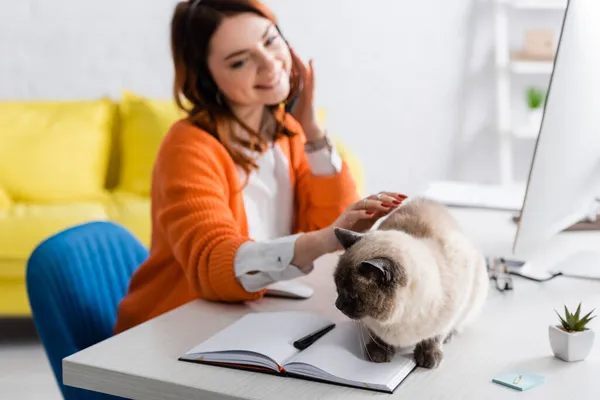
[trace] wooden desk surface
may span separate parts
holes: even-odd
[[[445,347],[445,359],[437,370],[416,369],[399,387],[393,395],[300,380],[176,361],[180,355],[246,313],[252,311],[303,309],[318,312],[337,320],[345,318],[334,308],[335,293],[331,275],[337,255],[330,255],[318,260],[314,273],[303,279],[317,290],[310,300],[267,299],[243,305],[229,305],[196,301],[71,356],[63,361],[65,384],[135,399],[292,399],[355,399],[377,397],[381,398],[440,399],[508,399],[512,398],[559,399],[600,399],[600,385],[596,383],[600,373],[600,342],[596,344],[590,356],[584,362],[566,363],[554,358],[548,341],[548,325],[557,323],[556,309],[560,311],[564,303],[573,308],[581,301],[586,309],[597,307],[600,314],[600,282],[560,277],[543,284],[514,278],[515,290],[504,294],[492,289],[483,313],[476,324]],[[456,210],[456,214],[465,229],[488,255],[509,255],[515,227],[508,213],[484,211]],[[550,243],[547,251],[532,260],[534,267],[544,268],[546,262],[558,260],[574,248],[589,248],[600,242],[600,234],[587,232],[570,232],[562,234]],[[546,377],[546,384],[522,393],[490,382],[494,376],[515,370],[540,374]],[[593,320],[589,325],[596,329],[598,320]]]

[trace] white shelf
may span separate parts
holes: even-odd
[[[512,105],[514,95],[512,88],[513,78],[549,78],[553,72],[554,66],[553,60],[544,61],[527,58],[526,49],[518,52],[511,48],[510,20],[512,16],[521,12],[536,14],[541,14],[547,11],[559,14],[565,12],[568,6],[568,0],[492,0],[493,4],[495,53],[496,77],[495,105],[496,111],[496,129],[498,136],[498,146],[499,180],[501,185],[508,186],[514,184],[515,180],[513,168],[514,150],[513,143],[522,140],[535,140],[539,133],[539,127],[535,117],[530,115],[523,123],[514,120]]]
[[[525,10],[565,10],[567,6],[567,0],[503,0],[505,1],[500,0],[500,2],[504,3],[509,6],[516,9]]]
[[[539,133],[539,127],[536,129],[529,126],[521,126],[514,129],[513,130],[513,134],[516,138],[523,139],[536,139]]]
[[[510,68],[513,73],[520,74],[540,74],[544,75],[551,74],[554,66],[553,62],[549,61],[510,61]]]

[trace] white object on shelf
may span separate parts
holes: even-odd
[[[505,186],[499,185],[452,181],[437,181],[432,183],[423,191],[422,196],[438,201],[449,206],[515,211],[521,210],[525,194],[525,184],[514,184]]]
[[[538,130],[541,126],[543,115],[543,108],[539,108],[531,110],[530,110],[528,114],[528,118],[529,128],[532,130]]]
[[[553,62],[549,61],[527,61],[515,60],[510,62],[510,68],[513,73],[520,74],[551,74],[553,70]]]
[[[539,135],[539,131],[540,127],[538,126],[524,125],[519,127],[518,127],[513,130],[513,133],[516,138],[523,139],[535,139]]]
[[[536,108],[538,109],[529,110],[527,116],[527,122],[524,124],[513,129],[513,133],[516,138],[529,139],[537,138],[540,130],[544,112],[543,108]]]

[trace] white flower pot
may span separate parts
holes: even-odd
[[[560,359],[569,362],[584,360],[589,354],[593,346],[595,335],[594,330],[588,329],[582,332],[576,332],[570,333],[565,331],[558,326],[554,325],[549,325],[549,336],[550,344],[555,356]]]
[[[536,109],[530,109],[529,111],[528,118],[529,127],[537,132],[539,129],[541,125],[543,116],[543,110],[542,108],[538,108]]]

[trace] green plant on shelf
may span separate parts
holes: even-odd
[[[545,93],[543,90],[533,87],[529,87],[527,90],[527,103],[530,109],[537,109],[541,108],[544,103],[545,99]]]

